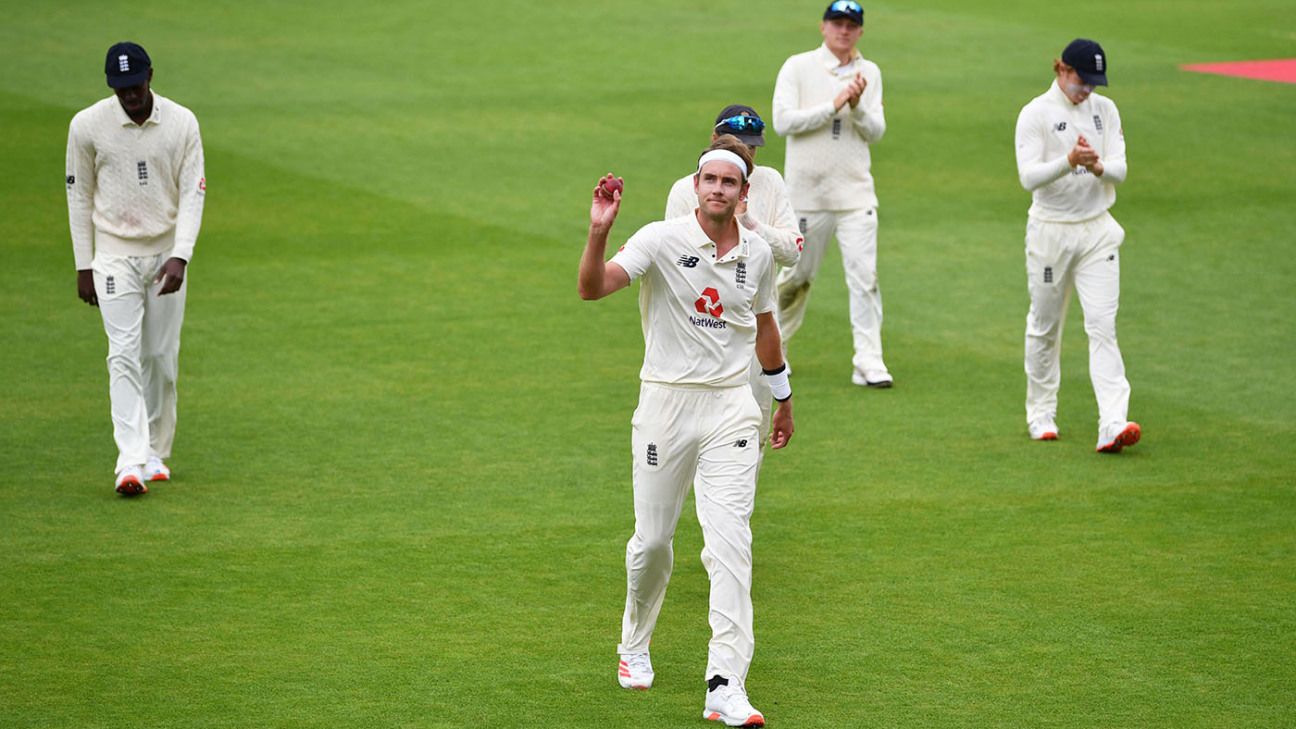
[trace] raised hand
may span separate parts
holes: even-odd
[[[618,213],[624,184],[623,179],[615,177],[612,173],[608,173],[594,186],[590,213],[591,225],[604,230],[610,230]],[[610,196],[608,190],[612,191]]]

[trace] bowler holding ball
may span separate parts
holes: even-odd
[[[745,682],[754,651],[751,528],[759,455],[760,409],[747,382],[752,356],[758,357],[778,405],[772,419],[770,443],[775,450],[786,446],[793,433],[792,400],[777,322],[774,260],[769,243],[734,219],[740,201],[748,192],[753,163],[741,150],[709,149],[700,156],[693,181],[698,203],[692,214],[643,226],[607,261],[603,256],[621,201],[621,180],[608,174],[592,190],[589,233],[579,267],[578,290],[582,299],[597,301],[640,280],[639,301],[645,345],[639,400],[631,425],[634,532],[626,547],[627,592],[620,643],[618,681],[623,688],[648,690],[654,681],[649,645],[673,567],[672,537],[685,499],[692,485],[705,545],[701,558],[710,578],[710,639],[703,718],[734,726],[764,726],[764,717],[748,700]]]

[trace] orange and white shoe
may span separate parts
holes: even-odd
[[[1103,453],[1119,453],[1124,448],[1135,445],[1141,438],[1141,428],[1136,422],[1126,422],[1120,429],[1113,433],[1109,431],[1101,433],[1097,443],[1096,452]]]
[[[143,470],[144,478],[150,482],[162,482],[170,480],[170,470],[160,458],[154,457],[150,457]]]
[[[132,496],[145,494],[149,491],[145,484],[143,472],[139,466],[131,466],[124,469],[117,475],[115,489],[116,493],[126,496]]]
[[[648,690],[652,685],[654,678],[650,657],[648,652],[621,654],[618,670],[618,681],[622,688],[638,690]]]
[[[742,685],[736,679],[713,676],[708,682],[708,688],[703,715],[704,719],[721,722],[726,726],[735,727],[765,727],[765,721],[762,713],[752,706]]]
[[[1055,423],[1052,419],[1041,419],[1030,423],[1028,425],[1030,436],[1033,440],[1050,441],[1058,439],[1058,429]]]

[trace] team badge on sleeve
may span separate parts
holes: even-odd
[[[205,181],[205,176],[198,181],[198,188],[200,192],[205,192],[206,188]]]

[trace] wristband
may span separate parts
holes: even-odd
[[[786,401],[791,398],[792,394],[786,363],[784,363],[774,370],[762,370],[771,389],[774,399],[780,402]]]

